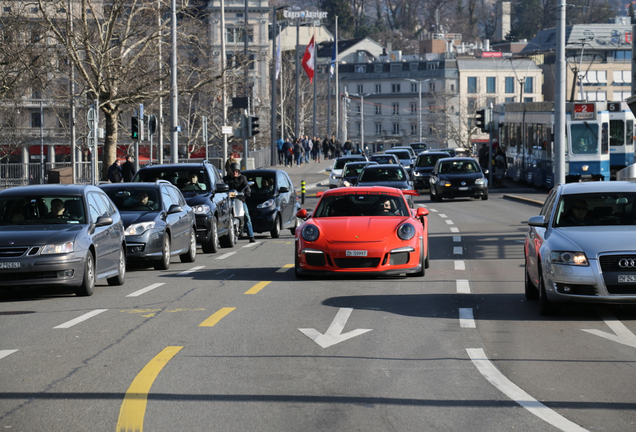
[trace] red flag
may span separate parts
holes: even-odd
[[[312,39],[307,47],[305,52],[301,63],[309,78],[311,83],[313,81],[314,73],[315,65],[314,67],[315,62],[314,53],[315,55],[314,42],[314,38],[312,35]]]

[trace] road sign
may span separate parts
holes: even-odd
[[[232,126],[222,126],[222,134],[233,134],[233,130]]]

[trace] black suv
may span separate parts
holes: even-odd
[[[167,180],[178,188],[182,193],[188,205],[194,209],[196,218],[196,231],[197,242],[201,244],[203,253],[216,253],[221,245],[225,247],[233,247],[236,242],[235,230],[233,228],[233,222],[231,201],[228,193],[229,187],[223,182],[222,177],[218,169],[206,161],[199,163],[187,163],[156,165],[143,167],[135,175],[132,182],[154,182],[158,180]]]

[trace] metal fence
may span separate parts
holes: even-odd
[[[10,187],[26,185],[48,183],[50,179],[53,182],[59,170],[72,167],[71,162],[46,163],[44,167],[44,178],[41,179],[42,166],[39,162],[26,164],[18,163],[14,163],[0,164],[0,188],[4,189]],[[271,166],[271,150],[268,149],[250,152],[250,157],[247,165],[248,169],[255,168],[262,168]],[[76,175],[76,184],[91,184],[91,161],[79,162],[75,163]],[[210,159],[211,162],[224,173],[224,162],[220,159]],[[204,159],[180,159],[178,163],[189,163],[200,162]],[[102,165],[101,160],[98,164],[98,173],[101,173]]]

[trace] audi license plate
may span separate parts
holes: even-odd
[[[13,269],[20,268],[20,262],[0,262],[0,269]]]
[[[636,283],[636,275],[618,275],[618,282],[621,283]]]
[[[346,250],[346,256],[362,257],[366,257],[367,255],[367,251],[365,250]]]

